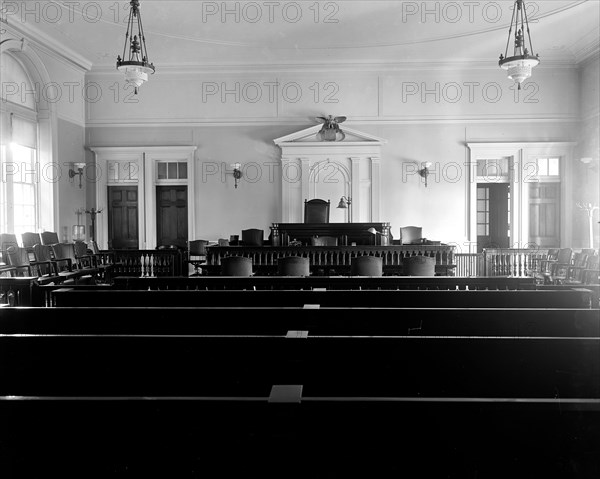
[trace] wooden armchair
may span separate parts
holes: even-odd
[[[67,265],[61,269],[63,271],[76,272],[75,283],[89,283],[93,282],[94,276],[98,274],[98,270],[94,268],[87,268],[80,259],[78,259],[75,253],[75,243],[59,243],[51,246],[55,260]]]
[[[70,260],[64,259],[55,260],[51,247],[48,245],[36,244],[33,248],[35,259],[38,264],[43,264],[48,274],[52,274],[61,278],[60,282],[66,284],[75,283],[78,273],[69,269]],[[65,263],[66,267],[62,268],[61,263]]]
[[[37,277],[38,284],[47,284],[61,282],[64,280],[61,276],[57,274],[51,261],[32,261],[28,251],[24,248],[16,246],[10,246],[6,251],[8,262],[12,276],[22,276]]]

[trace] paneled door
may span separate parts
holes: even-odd
[[[540,182],[538,183],[530,183],[529,198],[529,241],[541,248],[552,247],[560,247],[560,183],[554,182]]]
[[[109,206],[108,219],[108,242],[109,248],[120,249],[137,249],[139,245],[138,206],[138,186],[108,186],[108,202]]]
[[[180,185],[176,186],[156,186],[157,240],[157,246],[167,246],[174,245],[183,249],[187,248],[188,232],[188,223],[187,186]]]
[[[509,209],[510,200],[509,193],[510,189],[508,183],[481,183],[477,185],[477,249],[479,253],[484,248],[508,248],[510,240],[510,227],[509,222],[510,218]]]

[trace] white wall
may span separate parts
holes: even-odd
[[[391,222],[393,234],[397,237],[399,227],[412,224],[421,225],[427,238],[460,243],[466,240],[466,176],[462,169],[467,158],[466,141],[576,141],[580,107],[577,69],[572,68],[538,69],[519,93],[501,69],[491,68],[469,71],[468,75],[462,70],[403,70],[384,73],[365,71],[352,72],[272,73],[227,75],[188,73],[154,75],[131,104],[116,100],[114,82],[121,82],[119,77],[90,73],[86,80],[96,83],[104,93],[97,102],[87,104],[87,146],[196,145],[197,223],[196,238],[214,239],[235,234],[248,227],[264,228],[267,236],[269,224],[280,220],[280,170],[274,165],[280,161],[280,150],[272,144],[273,139],[315,124],[314,117],[328,114],[349,116],[346,125],[388,140],[382,151],[382,220]],[[220,174],[234,162],[260,164],[260,178],[252,183],[243,178],[238,189],[234,189],[232,176]],[[276,80],[288,90],[271,101],[266,86],[259,102],[250,102],[258,92],[256,85],[263,85]],[[426,189],[412,166],[423,161],[435,163]],[[293,88],[302,94],[297,102],[290,101]],[[221,96],[224,86],[232,92]]]

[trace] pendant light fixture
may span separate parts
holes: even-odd
[[[531,40],[531,36],[528,22],[526,8],[524,0],[515,0],[511,22],[508,37],[505,54],[500,56],[499,66],[508,71],[508,78],[518,84],[518,89],[521,89],[521,83],[531,76],[532,68],[540,64],[539,55],[534,54]],[[515,31],[514,38],[514,50],[511,57],[509,54],[509,48],[513,27]],[[529,50],[527,47],[525,36],[525,31],[529,42]]]
[[[148,61],[148,57],[141,17],[139,0],[130,0],[130,7],[131,5],[129,16],[123,53],[123,57],[118,56],[117,61],[117,69],[125,73],[125,81],[134,87],[134,93],[138,95],[138,90],[141,85],[148,80],[148,74],[152,74],[156,71],[154,65]],[[129,48],[129,53],[127,57],[126,54]]]

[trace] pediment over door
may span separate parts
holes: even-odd
[[[281,162],[282,188],[282,222],[299,223],[303,222],[303,205],[305,199],[319,198],[331,201],[330,223],[380,221],[380,173],[381,145],[388,141],[350,128],[342,128],[346,138],[341,141],[319,141],[317,134],[323,125],[319,124],[273,140],[282,150]],[[336,208],[342,195],[351,199],[351,208],[347,209]]]

